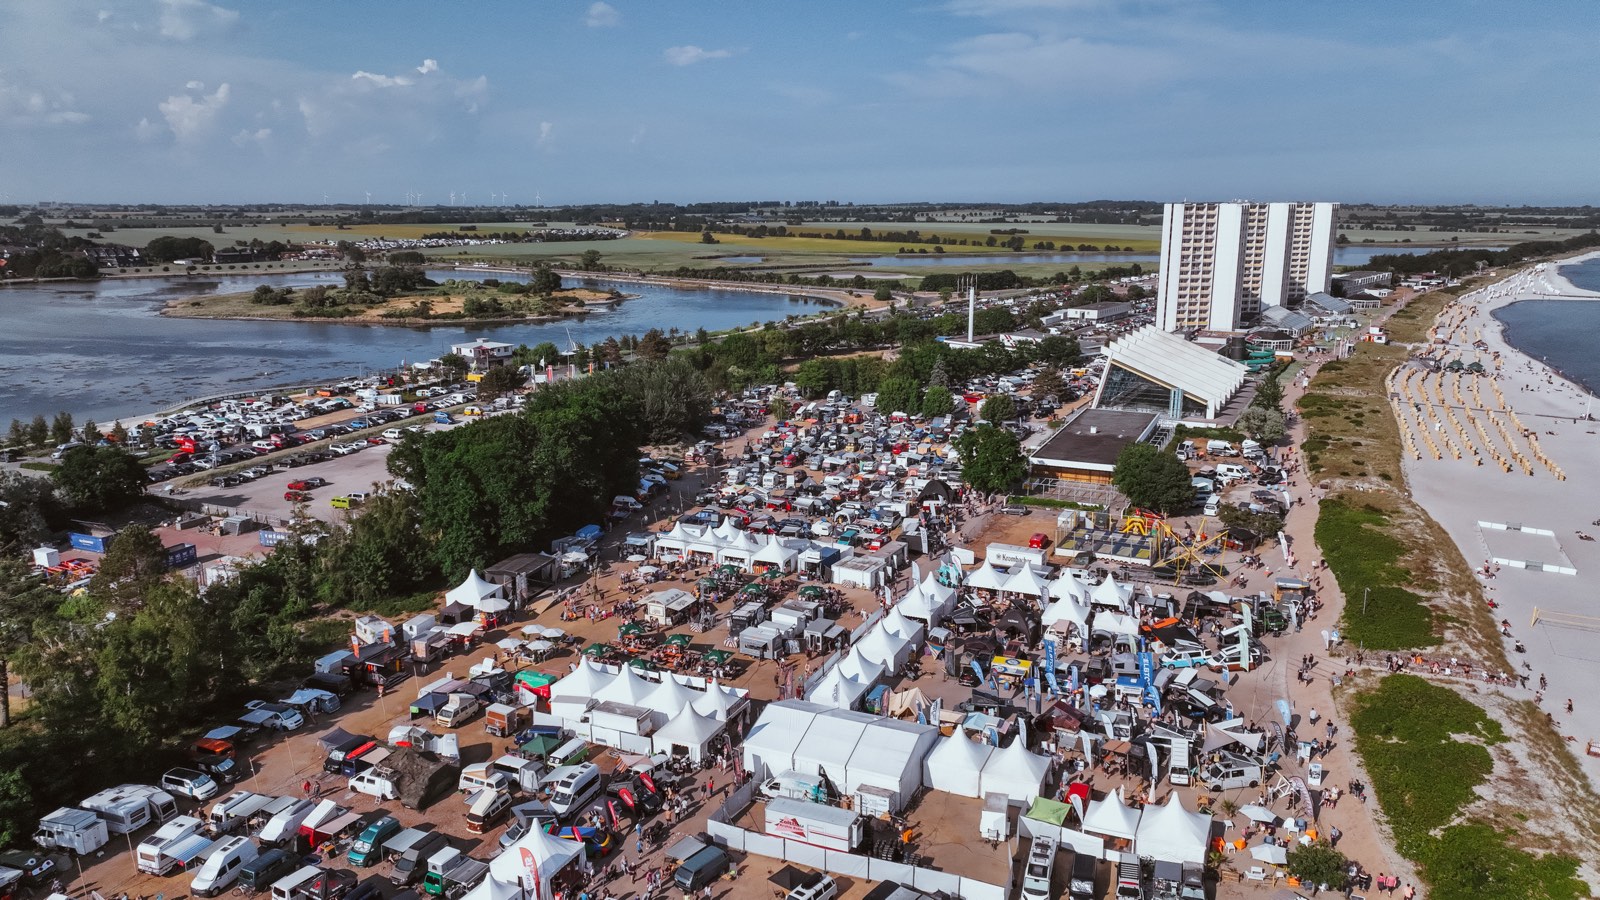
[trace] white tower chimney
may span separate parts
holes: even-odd
[[[975,286],[969,286],[969,310],[967,339],[968,343],[972,343],[975,338],[975,327],[976,295]]]

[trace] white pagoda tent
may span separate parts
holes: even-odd
[[[1058,631],[1066,631],[1068,625],[1075,625],[1080,634],[1088,635],[1088,626],[1089,610],[1072,599],[1059,599],[1047,605],[1043,611],[1041,622],[1045,628]]]
[[[991,560],[986,558],[979,568],[972,572],[966,579],[966,585],[970,587],[998,591],[1003,589],[1006,574],[994,567]]]
[[[1139,856],[1167,862],[1204,864],[1212,819],[1204,814],[1185,810],[1175,790],[1164,805],[1148,805],[1136,829],[1135,848]]]
[[[858,700],[869,691],[871,686],[841,672],[838,665],[830,668],[808,693],[806,700],[833,708],[848,709],[855,708]]]
[[[1113,607],[1122,611],[1126,611],[1133,594],[1133,587],[1118,584],[1114,577],[1108,575],[1105,580],[1091,589],[1090,600],[1092,604]]]
[[[784,544],[780,538],[772,536],[765,545],[753,554],[753,563],[762,565],[773,566],[784,572],[790,572],[795,569],[799,551]]]
[[[702,699],[703,694],[680,681],[670,673],[663,673],[661,682],[646,694],[639,705],[668,717],[682,709],[684,705],[694,703]]]
[[[886,670],[884,666],[872,661],[861,654],[859,647],[852,647],[850,651],[835,667],[844,674],[853,677],[870,687],[876,684],[883,676]]]
[[[962,796],[978,798],[982,796],[981,774],[993,751],[991,745],[969,739],[960,728],[952,734],[939,740],[925,759],[923,764],[924,784],[929,788]]]
[[[1102,837],[1134,840],[1139,826],[1140,811],[1126,805],[1120,787],[1116,793],[1109,793],[1102,800],[1091,800],[1083,816],[1083,831]]]
[[[697,764],[706,754],[708,746],[724,729],[725,725],[714,718],[697,712],[691,703],[685,703],[676,715],[672,716],[665,725],[656,731],[652,737],[654,751],[675,754],[681,752]]]
[[[634,667],[624,665],[615,678],[595,695],[595,700],[614,702],[635,706],[649,708],[645,700],[658,686],[641,676]]]
[[[479,885],[463,896],[463,900],[532,900],[536,897],[549,899],[555,896],[552,880],[558,873],[575,863],[582,865],[583,843],[556,837],[536,827],[529,829],[515,842],[490,861],[488,875]]]
[[[1003,585],[1004,591],[1036,597],[1044,597],[1048,590],[1048,586],[1044,579],[1030,566],[1026,564],[1021,564],[1006,579]]]
[[[1026,804],[1039,797],[1042,785],[1049,771],[1050,763],[1046,757],[1027,751],[1019,734],[1008,747],[997,749],[990,755],[981,772],[980,786],[982,794],[999,793]]]
[[[899,672],[914,650],[911,642],[888,631],[881,621],[864,638],[855,645],[854,651],[869,660],[881,665],[890,672]]]
[[[475,609],[484,599],[500,596],[503,586],[484,580],[474,568],[462,583],[446,593],[446,603],[458,603]]]

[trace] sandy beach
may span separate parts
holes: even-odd
[[[1591,689],[1600,677],[1600,609],[1591,584],[1600,570],[1600,540],[1600,501],[1600,421],[1584,419],[1592,396],[1550,367],[1510,347],[1492,311],[1524,299],[1600,300],[1600,293],[1576,289],[1559,274],[1558,267],[1600,255],[1593,253],[1539,266],[1461,297],[1441,312],[1431,347],[1415,346],[1413,360],[1398,373],[1402,432],[1412,443],[1402,455],[1412,495],[1451,535],[1508,625],[1507,656],[1528,680],[1527,688],[1500,688],[1517,699],[1534,699],[1542,674],[1549,683],[1540,700],[1593,784],[1600,784],[1600,759],[1584,752],[1592,740],[1600,747],[1600,697]],[[1449,372],[1452,361],[1483,364],[1486,375]],[[1431,357],[1440,372],[1418,362],[1417,356]],[[1517,639],[1525,645],[1525,652],[1514,651]]]

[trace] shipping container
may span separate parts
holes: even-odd
[[[98,553],[105,553],[112,540],[112,536],[100,536],[78,533],[69,533],[69,542],[73,548]]]
[[[184,568],[195,564],[198,557],[196,545],[188,543],[182,543],[166,548],[166,564],[169,569]]]

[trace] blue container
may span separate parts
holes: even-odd
[[[187,542],[166,548],[166,564],[169,569],[184,568],[196,563],[198,556],[196,546]]]
[[[111,541],[111,538],[79,533],[69,533],[69,542],[73,548],[98,553],[105,553]]]
[[[260,545],[264,547],[274,547],[278,544],[286,540],[290,537],[290,533],[286,532],[271,530],[262,530],[258,532],[258,540]]]

